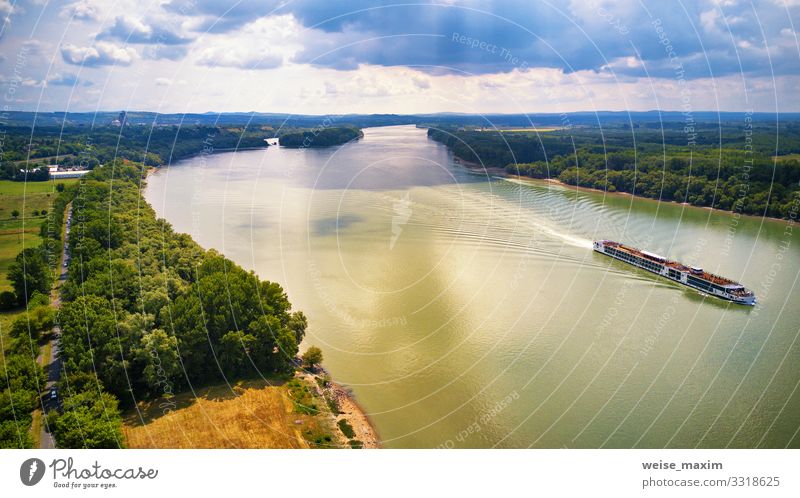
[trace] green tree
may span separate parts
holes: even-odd
[[[65,188],[63,183],[59,183],[56,185],[56,189],[58,193],[63,192]]]
[[[154,392],[160,387],[163,394],[164,382],[171,382],[181,371],[180,359],[177,350],[177,339],[160,329],[156,329],[151,332],[143,334],[141,341],[141,348],[138,353],[145,365],[143,371],[144,377],[150,389]]]
[[[38,341],[43,332],[49,332],[54,325],[55,313],[54,309],[47,305],[40,305],[30,309],[18,317],[12,322],[9,333],[13,337],[27,337],[34,341]]]
[[[308,323],[306,318],[302,311],[298,311],[291,314],[287,324],[288,328],[294,332],[297,345],[301,343],[305,335],[306,330]]]
[[[12,210],[11,214],[14,219],[16,219],[18,218],[20,214],[18,210],[17,209],[13,209],[15,210]]]
[[[320,364],[323,360],[323,355],[321,349],[315,346],[311,346],[303,353],[302,358],[303,362],[307,367],[312,368],[316,365]]]
[[[40,248],[26,248],[19,254],[9,268],[9,276],[17,296],[21,303],[24,304],[28,302],[28,299],[36,290],[43,294],[49,294],[52,281],[52,274]]]
[[[121,428],[122,422],[117,400],[113,395],[104,392],[99,394],[91,391],[87,391],[64,398],[62,413],[52,412],[49,420],[57,446],[61,448],[107,449],[125,447]]]

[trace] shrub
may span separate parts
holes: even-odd
[[[355,432],[351,425],[344,419],[340,419],[337,424],[342,432],[348,439],[352,439],[355,435]]]

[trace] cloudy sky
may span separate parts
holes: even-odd
[[[167,112],[244,111],[304,113],[555,112],[609,110],[649,110],[800,111],[800,43],[800,0],[558,0],[411,0],[283,0],[84,0],[60,2],[37,0],[0,0],[0,86],[7,109],[51,111],[148,110]]]

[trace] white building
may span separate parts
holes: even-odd
[[[73,178],[79,178],[87,174],[92,170],[76,170],[74,171],[58,171],[50,173],[51,178],[55,180]]]

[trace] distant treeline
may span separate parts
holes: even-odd
[[[341,127],[333,127],[323,128],[316,130],[306,130],[284,134],[280,136],[280,145],[285,147],[294,148],[317,147],[323,147],[343,144],[362,137],[363,133],[358,128],[346,126]]]
[[[721,210],[776,217],[789,217],[800,191],[800,155],[793,155],[800,151],[800,122],[782,124],[778,139],[775,126],[757,125],[748,130],[732,125],[699,127],[692,136],[693,144],[687,144],[687,134],[682,130],[665,130],[612,128],[603,130],[586,128],[542,133],[428,129],[429,137],[446,145],[460,158],[487,167],[500,167],[510,174],[541,178],[552,178],[570,184],[613,192],[619,191],[656,199],[689,203],[698,206],[710,206]],[[782,157],[774,160],[777,143]]]
[[[79,166],[87,170],[119,158],[139,162],[152,166],[157,166],[195,155],[228,149],[266,147],[265,138],[273,136],[272,128],[233,126],[228,127],[200,125],[162,126],[155,127],[126,125],[122,127],[102,126],[92,128],[84,126],[56,127],[36,127],[31,137],[31,129],[27,127],[11,127],[6,130],[5,142],[0,162],[0,179],[24,180],[26,176],[28,181],[47,180],[46,172],[40,178],[35,171],[48,164],[57,164],[69,167]]]
[[[59,352],[66,374],[59,383],[65,409],[51,417],[50,422],[58,447],[117,447],[123,445],[118,404],[129,407],[137,400],[160,398],[164,407],[170,408],[172,395],[188,387],[248,377],[289,373],[293,370],[293,360],[306,330],[306,319],[301,312],[293,312],[286,294],[279,284],[261,280],[216,252],[203,250],[188,235],[175,233],[167,222],[158,218],[140,194],[143,165],[117,160],[96,169],[81,182],[63,194],[72,198],[71,261],[67,280],[62,288],[62,306],[57,317],[62,331]]]

